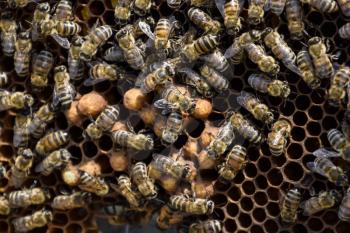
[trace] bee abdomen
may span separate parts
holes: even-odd
[[[329,141],[333,148],[338,150],[344,147],[346,142],[346,140],[344,136],[339,130],[335,129],[331,129],[327,134],[328,141]]]
[[[350,23],[346,23],[346,24],[339,28],[339,34],[341,38],[346,39],[350,38]]]

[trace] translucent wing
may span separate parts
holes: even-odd
[[[283,136],[281,132],[279,131],[280,132],[276,133],[274,140],[272,142],[273,145],[275,145],[279,144],[279,142]]]
[[[215,0],[215,2],[216,6],[220,13],[221,13],[222,17],[224,17],[224,8],[225,0]]]
[[[89,79],[84,80],[84,83],[82,83],[86,86],[91,86],[97,84],[106,80],[109,80],[106,78],[101,78],[95,79],[91,77],[87,78]]]
[[[142,21],[141,20],[138,24],[141,31],[145,33],[147,36],[153,40],[155,39],[155,36],[150,27],[148,24]]]
[[[325,148],[320,148],[316,150],[313,153],[314,156],[318,157],[327,158],[340,157],[340,154],[334,151],[329,150]]]
[[[136,79],[135,84],[136,87],[142,87],[144,84],[145,77],[147,76],[147,72],[143,71],[141,72],[140,72]]]
[[[224,55],[226,58],[230,58],[236,56],[238,54],[242,53],[243,49],[244,48],[241,48],[238,44],[238,40],[236,40],[238,39],[234,40],[233,44],[225,51]]]
[[[299,69],[296,65],[291,62],[287,61],[289,62],[283,62],[284,65],[290,70],[300,76],[302,75]]]
[[[315,162],[307,162],[306,165],[310,171],[317,173],[322,175],[323,174],[322,171],[320,171],[319,167],[318,169]]]
[[[112,62],[122,62],[124,59],[124,55],[122,49],[118,46],[113,46],[105,51],[103,58],[107,61]]]
[[[43,163],[41,162],[35,166],[35,172],[38,173],[42,172],[44,170]]]
[[[56,34],[50,36],[63,48],[68,49],[70,48],[70,43],[68,39],[69,38],[64,38]]]
[[[252,98],[252,94],[249,93],[244,91],[241,91],[240,95],[238,96],[237,97],[237,103],[243,107],[247,106],[246,105],[247,99]]]
[[[178,108],[173,104],[164,99],[161,99],[156,101],[155,100],[154,105],[157,109],[158,108],[166,110],[175,110]]]

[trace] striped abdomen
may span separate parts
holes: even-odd
[[[339,8],[336,1],[334,0],[310,0],[310,5],[321,12],[326,13],[331,13],[335,12],[339,10]]]
[[[349,188],[343,199],[339,207],[338,214],[339,219],[345,222],[349,222],[350,220],[350,191]]]
[[[301,196],[300,192],[296,189],[292,189],[288,191],[285,198],[282,203],[281,210],[280,215],[281,213],[281,217],[284,222],[291,223],[295,222],[297,217],[297,210],[299,207]]]
[[[14,68],[18,76],[23,77],[29,75],[30,57],[28,53],[24,53],[16,51],[14,55]]]
[[[113,33],[112,28],[108,25],[104,25],[97,28],[88,35],[88,36],[93,43],[97,46],[99,46],[103,44],[111,37]]]
[[[98,117],[95,122],[95,123],[102,131],[106,131],[110,129],[118,119],[119,115],[119,107],[116,105],[112,106],[108,105],[102,112]]]
[[[64,36],[71,36],[77,34],[81,31],[81,27],[76,23],[72,21],[61,21],[56,24],[56,29],[59,35]]]
[[[43,155],[49,152],[59,148],[61,146],[67,143],[69,139],[68,133],[67,133],[63,131],[55,131],[57,132],[53,132],[46,135],[41,139],[37,142],[36,146],[36,150],[39,154]]]
[[[341,150],[345,145],[346,144],[346,140],[344,136],[339,130],[335,129],[331,129],[327,134],[327,136],[328,140],[333,148],[337,150]]]
[[[13,56],[14,52],[15,52],[16,34],[12,32],[8,32],[2,31],[1,36],[1,44],[3,52],[5,56]]]
[[[155,31],[155,48],[158,49],[165,49],[168,43],[171,27],[170,22],[169,20],[165,18],[161,18],[157,23],[157,24],[154,31]]]

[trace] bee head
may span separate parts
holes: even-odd
[[[153,140],[151,136],[145,136],[145,145],[144,143],[145,147],[145,150],[152,150],[154,146],[154,144]]]
[[[90,61],[92,59],[92,55],[83,51],[82,50],[79,54],[79,57],[84,61]]]
[[[321,43],[322,41],[323,40],[319,37],[311,37],[313,38],[309,39],[308,44],[309,46]]]
[[[34,103],[34,99],[31,95],[27,94],[24,95],[24,100],[26,107],[31,107]]]
[[[21,155],[26,159],[28,160],[29,159],[33,158],[34,154],[33,153],[30,149],[23,149],[25,150],[21,151]]]
[[[82,45],[84,41],[82,37],[77,35],[76,35],[74,36],[73,37],[71,43],[73,46],[80,46]]]
[[[50,11],[50,7],[49,3],[45,2],[44,3],[40,3],[37,7],[36,9],[41,12],[48,12]]]
[[[206,202],[208,203],[206,204],[207,208],[207,214],[209,214],[213,213],[215,205],[213,201],[210,200]]]
[[[30,31],[24,31],[26,32],[22,32],[18,34],[18,38],[23,40],[27,40],[31,39],[31,35]]]
[[[273,32],[273,29],[270,27],[265,28],[262,32],[261,35],[263,37],[264,37]]]
[[[42,212],[43,215],[47,221],[47,222],[51,222],[53,220],[53,216],[52,211],[51,211],[47,209],[43,209]]]
[[[67,68],[63,65],[59,66],[58,66],[54,68],[54,73],[62,72],[66,72],[67,70]]]

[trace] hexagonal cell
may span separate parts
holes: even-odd
[[[252,200],[250,199],[252,198],[244,197],[240,200],[240,204],[241,208],[242,209],[246,211],[250,211],[253,207],[254,205]]]
[[[300,127],[293,127],[292,131],[291,132],[291,138],[296,141],[303,141],[305,138],[305,132],[304,128]]]
[[[69,219],[75,221],[81,221],[88,217],[88,211],[84,208],[79,208],[71,210],[70,209],[68,216],[69,214]]]
[[[307,225],[310,229],[314,231],[318,231],[318,232],[322,230],[323,226],[323,222],[320,219],[316,218],[310,218],[307,223]]]
[[[323,118],[323,111],[321,107],[319,106],[311,106],[308,111],[308,115],[314,120],[319,120]]]
[[[240,213],[238,217],[238,219],[240,226],[245,227],[243,228],[247,228],[252,224],[252,220],[250,215],[249,214],[241,213]]]
[[[229,203],[226,207],[227,212],[231,217],[235,217],[238,213],[239,209],[237,205],[233,203]]]
[[[53,219],[52,224],[56,226],[60,226],[61,227],[66,225],[69,221],[68,216],[66,214],[57,212],[53,214],[55,215],[54,216]]]
[[[279,228],[277,223],[274,221],[270,219],[269,219],[265,221],[264,226],[265,231],[269,232],[270,233],[274,233],[278,232]]]
[[[86,141],[85,143],[84,141],[82,148],[85,156],[90,157],[90,158],[95,156],[97,154],[98,150],[98,149],[95,144],[91,141]]]
[[[307,128],[307,132],[312,136],[318,136],[321,132],[321,125],[317,122],[308,122],[306,128]]]
[[[263,206],[268,202],[268,198],[265,192],[256,192],[254,195],[254,199],[255,203],[261,206]]]
[[[232,219],[227,219],[226,221],[225,219],[224,226],[225,230],[228,232],[235,232],[237,228],[236,222]]]
[[[284,167],[283,172],[288,179],[292,181],[299,181],[303,176],[304,172],[302,167],[299,163],[295,162],[290,162]]]
[[[271,203],[268,203],[267,208],[266,206],[267,211],[269,214],[270,215],[274,217],[277,217],[279,215],[280,211],[278,203],[273,202],[269,202]]]
[[[279,169],[275,169],[275,168],[271,170],[267,175],[268,181],[271,185],[275,186],[279,186],[282,182],[283,181],[283,177],[281,171]]]
[[[322,220],[327,224],[331,226],[335,225],[338,221],[339,220],[336,212],[334,211],[325,211],[325,212],[322,217]]]
[[[300,95],[296,98],[295,102],[296,106],[299,110],[303,110],[302,111],[307,109],[308,108],[310,104],[310,100],[308,96],[303,95]]]
[[[229,198],[233,200],[234,201],[238,201],[240,199],[241,195],[241,193],[239,189],[237,188],[239,187],[233,186],[232,186],[228,192],[227,195],[228,193]]]
[[[66,232],[69,233],[81,233],[82,231],[83,230],[81,226],[77,224],[69,224],[66,228]]]
[[[299,224],[295,224],[292,229],[293,231],[293,233],[307,233],[308,231],[304,225]]]
[[[247,195],[252,195],[255,191],[255,187],[253,182],[251,181],[245,181],[242,185],[242,191]]]
[[[320,143],[318,138],[314,137],[310,137],[308,138],[304,141],[304,144],[307,151],[312,152],[319,148],[320,148]]]
[[[294,114],[293,115],[293,121],[296,125],[300,126],[304,126],[308,120],[307,115],[304,113],[306,112],[298,111]]]
[[[268,187],[268,185],[267,180],[265,176],[259,175],[254,181],[256,186],[261,189],[264,189]]]
[[[336,228],[336,233],[344,233],[348,232],[348,231],[350,227],[350,223],[348,222],[340,222],[336,225],[335,230]]]
[[[226,205],[227,203],[227,199],[226,195],[222,194],[216,194],[210,198],[212,199],[210,200],[214,201],[216,207],[221,207]]]
[[[258,161],[258,166],[259,170],[263,172],[268,172],[266,171],[270,170],[271,166],[271,162],[269,161],[270,160],[264,157],[261,157]]]
[[[256,176],[257,172],[257,170],[254,164],[250,163],[248,163],[245,168],[244,171],[244,172],[247,177],[254,178]]]

